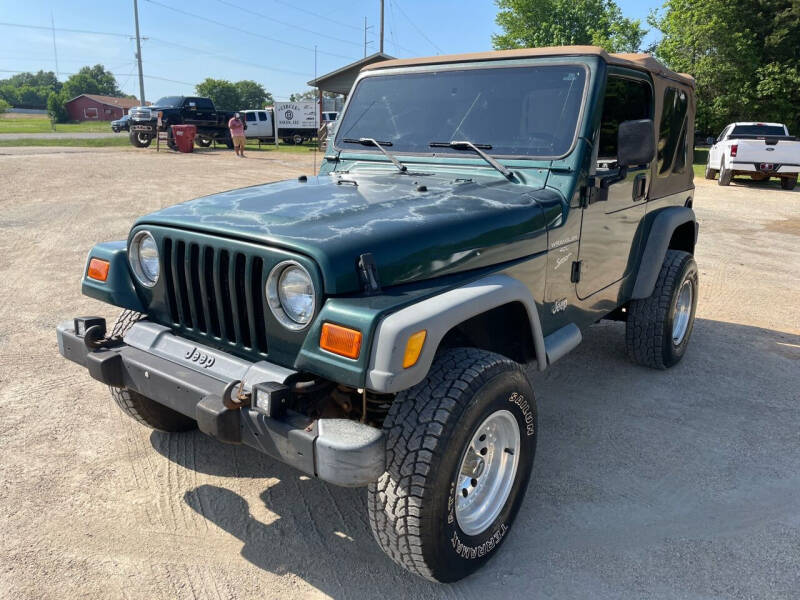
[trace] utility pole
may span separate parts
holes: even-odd
[[[141,49],[141,43],[139,26],[138,5],[137,0],[133,0],[135,20],[136,42],[137,51],[136,56],[138,64],[138,69],[140,93],[140,101],[142,106],[146,106],[142,66]]]
[[[384,0],[380,0],[380,52],[383,53],[384,51]]]

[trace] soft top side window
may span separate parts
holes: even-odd
[[[619,126],[622,121],[652,118],[652,98],[651,89],[647,82],[639,79],[610,75],[607,81],[601,120],[598,154],[598,161],[609,162],[615,160],[617,156],[617,137]]]
[[[688,96],[684,91],[674,87],[668,87],[665,91],[659,133],[657,160],[658,167],[657,174],[659,178],[667,177],[672,173],[682,173],[686,167],[687,153],[686,135],[687,131]]]

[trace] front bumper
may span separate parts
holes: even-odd
[[[226,443],[244,444],[292,466],[307,474],[337,485],[351,487],[362,486],[376,480],[385,470],[385,438],[382,430],[345,419],[320,419],[312,422],[304,415],[289,410],[283,418],[271,418],[252,408],[228,409],[223,405],[223,392],[233,383],[242,381],[245,392],[260,383],[285,384],[296,372],[263,361],[250,363],[215,349],[194,343],[172,334],[168,328],[141,320],[129,330],[121,344],[97,349],[90,349],[82,336],[77,334],[73,322],[61,323],[57,329],[59,351],[64,357],[85,367],[92,377],[108,385],[132,390],[196,420],[201,431]]]

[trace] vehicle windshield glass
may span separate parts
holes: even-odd
[[[159,107],[179,107],[182,103],[183,97],[163,97],[154,104]]]
[[[783,136],[787,134],[782,126],[768,125],[739,125],[734,127],[731,136],[740,135],[774,136]]]
[[[338,128],[336,147],[346,149],[364,149],[361,144],[343,141],[362,137],[391,142],[392,153],[464,154],[456,148],[430,148],[430,142],[470,141],[488,148],[490,154],[496,156],[556,157],[566,154],[572,146],[576,131],[587,77],[587,70],[581,65],[543,65],[531,67],[500,67],[364,77],[358,84]]]

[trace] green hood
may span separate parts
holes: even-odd
[[[563,209],[562,200],[556,192],[490,177],[462,180],[449,176],[384,174],[309,177],[307,182],[292,180],[234,190],[201,198],[161,210],[140,219],[136,225],[151,224],[203,232],[256,242],[306,254],[319,263],[328,295],[358,292],[360,288],[356,263],[361,253],[373,253],[381,284],[385,287],[491,265],[546,251],[546,224],[558,219]]]

